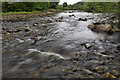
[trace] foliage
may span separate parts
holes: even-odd
[[[25,11],[37,11],[51,9],[56,9],[56,8],[58,4],[58,2],[12,2],[14,3],[3,2],[2,4],[2,8],[3,12],[12,12]]]
[[[117,9],[118,3],[116,2],[86,2],[85,4],[84,2],[82,9],[84,11],[91,12],[95,13],[93,12],[99,12],[97,13],[102,12],[113,12],[117,11]]]
[[[64,2],[63,5],[63,7],[67,7],[68,6],[67,2]]]

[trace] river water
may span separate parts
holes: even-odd
[[[53,15],[38,17],[30,18],[24,21],[13,22],[9,21],[4,21],[2,25],[3,25],[3,35],[2,33],[3,41],[3,61],[2,59],[3,65],[3,77],[8,78],[57,78],[61,77],[66,78],[107,78],[105,77],[112,78],[120,78],[120,52],[119,33],[107,34],[109,33],[101,32],[94,32],[87,28],[88,25],[94,22],[99,22],[103,21],[107,23],[108,21],[117,22],[109,19],[112,15],[97,13],[93,14],[93,13],[82,12],[74,11],[73,13],[69,13],[69,10],[64,12]],[[81,21],[77,20],[80,18],[87,19],[87,21]]]

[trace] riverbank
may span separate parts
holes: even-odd
[[[43,16],[55,14],[63,11],[61,10],[60,10],[56,9],[58,10],[52,9],[48,10],[41,11],[27,12],[13,12],[3,13],[2,15],[2,19],[3,21],[8,20],[16,20],[14,21],[19,20],[17,21],[21,20],[25,20],[31,17]]]

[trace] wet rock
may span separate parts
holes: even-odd
[[[78,61],[80,59],[76,57],[73,58],[71,58],[71,61]]]
[[[98,31],[102,31],[111,32],[120,31],[120,29],[118,27],[111,24],[106,24],[98,23],[94,23],[89,25],[88,24],[88,28],[92,30]]]
[[[108,51],[100,51],[100,53],[107,55],[108,53]]]
[[[93,24],[89,24],[91,25],[88,25],[88,28],[92,30],[94,29],[94,25]]]
[[[53,21],[49,20],[48,19],[47,23],[51,23]]]
[[[62,22],[62,19],[55,19],[56,22]]]
[[[69,15],[69,17],[76,16],[73,14],[71,15]]]
[[[38,24],[39,23],[34,23],[33,26],[37,26]]]
[[[63,19],[63,16],[59,18],[59,19]]]
[[[79,69],[76,68],[72,69],[72,72],[77,72],[78,70]]]
[[[15,39],[20,43],[23,43],[25,41],[20,39]]]
[[[120,45],[118,45],[117,48],[117,50],[120,50]]]
[[[87,48],[88,49],[92,47],[93,46],[89,43],[87,43],[86,45],[85,43],[85,48]]]
[[[2,30],[6,30],[6,28],[2,28]]]
[[[75,16],[73,13],[71,16]]]
[[[86,17],[85,19],[81,18],[80,18],[79,17],[78,21],[87,21]]]
[[[17,30],[13,31],[16,33],[22,31],[21,29],[19,29]]]
[[[25,29],[25,32],[29,32],[30,30],[29,29]]]
[[[69,11],[69,13],[73,13],[75,11]]]

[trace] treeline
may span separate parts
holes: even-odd
[[[81,8],[85,11],[90,12],[116,12],[118,9],[118,3],[116,2],[88,2],[90,3],[86,2],[88,3],[84,3],[83,8]]]
[[[11,3],[6,2],[2,3],[2,11],[5,12],[12,12],[25,11],[36,11],[43,10],[52,9],[56,9],[58,5],[58,2],[15,2]]]
[[[88,12],[94,12],[92,13],[97,12],[101,12],[99,13],[104,12],[117,12],[118,10],[118,3],[116,2],[79,2],[75,4],[71,5],[69,5],[65,2],[61,5],[57,4],[60,2],[15,2],[11,3],[5,2],[3,3],[2,4],[2,11],[5,12],[11,12],[26,11],[30,11],[28,12],[32,11],[36,11],[45,10],[52,9],[67,10],[80,10]]]
[[[83,11],[90,12],[94,12],[92,13],[97,12],[99,13],[104,12],[117,12],[118,10],[118,2],[79,2],[71,6],[73,9],[81,10]]]

